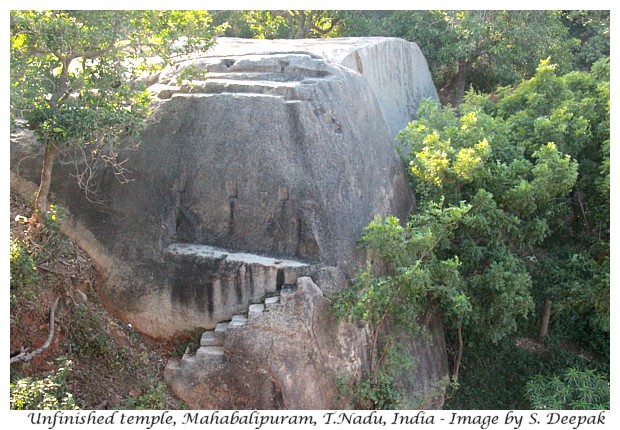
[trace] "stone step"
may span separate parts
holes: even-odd
[[[217,324],[215,329],[214,330],[214,335],[218,342],[221,342],[222,346],[224,343],[225,335],[228,329],[229,323],[231,322],[223,322]]]
[[[278,296],[272,296],[274,297],[270,297],[266,298],[264,302],[265,304],[266,309],[268,309],[271,307],[280,303],[280,297]]]
[[[216,336],[215,332],[214,330],[210,330],[204,332],[201,338],[200,345],[203,346],[223,346],[223,336]]]
[[[224,360],[224,350],[222,346],[202,346],[196,351],[195,359],[200,360]]]
[[[263,312],[265,308],[265,304],[263,303],[260,303],[256,304],[252,304],[249,306],[248,313],[248,317],[255,316],[259,314],[264,313]]]
[[[286,99],[297,99],[295,87],[291,82],[253,81],[247,82],[231,80],[214,79],[209,81],[197,82],[190,84],[181,85],[178,90],[170,95],[176,97],[186,94],[193,96],[219,94],[233,94],[257,96],[280,97]],[[158,98],[164,98],[163,94]]]
[[[261,80],[247,79],[249,80],[233,79],[229,76],[223,76],[218,78],[210,78],[207,80],[196,84],[200,85],[202,83],[204,92],[215,91],[219,89],[226,89],[232,92],[238,90],[241,92],[260,92],[272,90],[280,90],[284,88],[293,88],[298,85],[299,81],[278,81],[265,79]]]
[[[259,81],[282,82],[301,81],[305,77],[298,74],[285,73],[272,71],[274,72],[209,72],[208,76],[208,80],[230,80],[252,82]]]
[[[243,314],[239,314],[233,315],[230,321],[221,322],[217,324],[214,330],[207,330],[202,334],[199,347],[195,354],[191,354],[188,346],[181,360],[177,363],[172,363],[170,367],[176,369],[180,368],[183,364],[190,365],[198,360],[223,361],[225,354],[223,347],[227,331],[231,328],[237,328],[245,326],[250,318],[255,318],[262,314],[268,308],[280,303],[280,296],[266,297],[263,303],[255,303],[250,305],[248,311],[247,316]]]
[[[231,322],[229,324],[228,328],[237,328],[245,326],[248,320],[246,316],[242,315],[234,315],[232,318]]]

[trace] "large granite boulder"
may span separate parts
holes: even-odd
[[[109,309],[152,337],[168,338],[187,329],[210,328],[303,275],[317,276],[329,267],[339,280],[351,276],[364,259],[355,243],[374,214],[404,217],[415,207],[404,170],[394,148],[393,134],[412,118],[421,97],[436,96],[424,58],[415,44],[392,38],[262,41],[220,38],[214,50],[188,59],[161,73],[150,89],[154,93],[153,114],[136,150],[125,151],[132,181],[122,185],[105,169],[94,178],[99,192],[94,203],[76,186],[71,165],[56,164],[53,184],[56,200],[70,211],[70,230],[79,244],[90,252],[107,280],[101,293]],[[41,159],[24,156],[41,149],[23,141],[11,144],[11,168],[21,179],[38,180]],[[178,82],[178,74],[189,65],[209,71],[204,81]],[[264,256],[272,259],[256,262],[252,255]]]
[[[76,186],[72,165],[60,159],[55,168],[53,182],[54,199],[69,211],[63,229],[87,251],[102,273],[103,284],[99,291],[109,310],[154,338],[170,338],[183,331],[204,328],[201,349],[167,365],[166,379],[181,398],[194,408],[351,408],[351,398],[337,391],[343,380],[354,381],[367,369],[367,339],[364,328],[335,321],[331,312],[329,295],[344,287],[366,258],[355,244],[373,215],[395,215],[403,219],[414,209],[414,200],[394,145],[394,135],[414,117],[420,99],[437,96],[425,61],[417,45],[389,37],[292,41],[267,41],[220,39],[213,51],[192,57],[162,72],[149,88],[155,98],[152,115],[136,149],[129,143],[120,149],[133,180],[121,185],[109,170],[98,171],[94,178],[98,191],[94,201]],[[418,406],[433,407],[441,403],[433,393],[440,393],[448,371],[441,320],[432,318],[426,336],[408,339],[416,369],[402,379],[403,388],[415,398],[427,399]],[[26,130],[13,136],[11,143],[11,190],[31,196],[40,172],[42,148]],[[209,72],[205,81],[179,82],[179,74],[188,66]]]

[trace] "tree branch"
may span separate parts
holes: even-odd
[[[313,24],[312,29],[323,35],[326,35],[334,29],[336,25],[338,25],[340,21],[340,18],[335,18],[331,20],[329,28],[323,29]]]
[[[26,362],[30,361],[34,358],[39,355],[47,349],[50,345],[52,341],[54,334],[54,327],[55,313],[60,297],[59,295],[55,300],[55,301],[50,311],[50,315],[49,332],[48,337],[45,343],[39,348],[27,355],[22,347],[22,352],[18,355],[14,357],[10,358],[10,364],[18,362]]]

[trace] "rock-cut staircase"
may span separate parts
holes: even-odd
[[[200,346],[194,354],[187,350],[178,366],[180,367],[198,364],[198,362],[211,362],[212,364],[223,363],[225,355],[224,345],[226,337],[229,331],[237,329],[246,325],[250,321],[271,310],[280,304],[280,295],[268,297],[262,302],[249,305],[248,313],[234,315],[231,320],[218,323],[214,329],[205,331],[202,335],[200,342]]]
[[[198,282],[209,282],[213,285],[212,292],[208,298],[212,304],[207,308],[200,326],[210,328],[203,333],[199,348],[195,351],[187,350],[181,360],[171,360],[166,367],[168,372],[190,373],[198,367],[219,369],[225,365],[225,348],[226,338],[230,331],[239,329],[256,318],[279,307],[283,298],[282,293],[290,292],[300,277],[309,276],[317,267],[315,263],[231,251],[207,245],[191,243],[171,243],[166,250],[170,259],[200,278]],[[196,294],[203,294],[200,289]]]
[[[269,310],[280,303],[280,296],[267,297],[263,303],[250,304],[247,314],[242,314],[234,315],[230,321],[225,321],[220,323],[212,330],[205,331],[200,339],[200,346],[194,355],[187,353],[184,355],[182,361],[192,360],[217,360],[224,361],[224,344],[228,331],[237,329],[246,325],[248,321],[259,316],[264,312]]]

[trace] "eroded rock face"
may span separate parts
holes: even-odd
[[[195,409],[320,409],[341,408],[349,406],[337,390],[337,379],[358,376],[366,364],[365,332],[356,326],[336,323],[330,310],[330,302],[309,277],[301,277],[296,285],[285,288],[277,295],[251,309],[247,316],[233,317],[231,322],[219,326],[212,332],[206,332],[203,336],[201,348],[184,356],[182,360],[169,363],[165,372],[166,379],[177,395]]]
[[[338,394],[339,377],[354,380],[367,368],[367,339],[363,328],[334,321],[327,296],[343,288],[365,259],[355,244],[374,215],[394,215],[404,219],[415,207],[403,167],[395,151],[393,136],[413,118],[420,99],[437,96],[424,59],[415,44],[388,37],[291,41],[220,40],[213,51],[194,57],[162,73],[150,90],[154,95],[153,114],[136,150],[122,149],[132,176],[131,183],[119,184],[110,171],[103,170],[94,177],[99,191],[93,203],[75,184],[72,165],[59,160],[54,171],[52,188],[56,193],[55,200],[70,211],[64,229],[91,255],[106,279],[100,293],[110,311],[154,338],[170,338],[185,330],[206,329],[201,349],[168,366],[165,376],[178,395],[194,408],[323,409],[352,407],[351,399]],[[408,338],[416,364],[415,373],[403,377],[404,387],[412,396],[432,394],[447,376],[447,360],[440,319],[429,323],[430,338]],[[11,189],[30,195],[40,173],[41,147],[25,132],[11,141]],[[207,80],[176,83],[178,72],[190,65],[209,71]]]
[[[207,56],[192,60],[185,64],[193,64],[204,61],[208,63],[207,57],[223,57],[222,67],[214,69],[211,63],[210,68],[217,72],[228,71],[235,63],[233,58],[228,58],[233,51],[236,58],[256,55],[289,53],[293,51],[308,53],[322,57],[334,64],[341,65],[363,76],[374,93],[393,137],[416,117],[419,104],[424,99],[429,98],[438,99],[437,91],[432,81],[427,62],[417,44],[397,38],[381,37],[360,37],[355,38],[304,39],[298,40],[254,40],[234,38],[219,38],[217,44]],[[178,71],[169,70],[160,77],[160,81],[168,82]],[[172,94],[169,89],[162,87],[166,94]],[[274,71],[279,67],[275,64]]]
[[[60,204],[69,209],[77,241],[92,252],[108,279],[102,294],[111,310],[150,336],[165,338],[196,327],[211,328],[257,299],[254,289],[267,291],[280,288],[284,284],[260,285],[245,270],[220,262],[201,262],[198,255],[170,253],[170,244],[179,243],[212,246],[233,253],[249,253],[296,261],[315,268],[330,267],[349,277],[365,259],[355,244],[373,215],[406,217],[415,206],[405,173],[394,149],[392,124],[405,124],[420,97],[434,94],[426,65],[421,65],[416,45],[396,39],[352,39],[285,41],[220,40],[214,51],[203,54],[162,73],[150,90],[156,95],[150,124],[141,135],[138,150],[126,152],[133,182],[120,185],[109,171],[101,171],[96,178],[99,191],[96,204],[86,199],[70,176],[74,169],[58,163],[52,183]],[[37,182],[40,166],[35,158],[24,158],[24,146],[13,144],[11,168],[22,177]],[[207,80],[176,84],[175,75],[189,64],[208,70]],[[416,85],[415,74],[425,77],[424,85]]]

